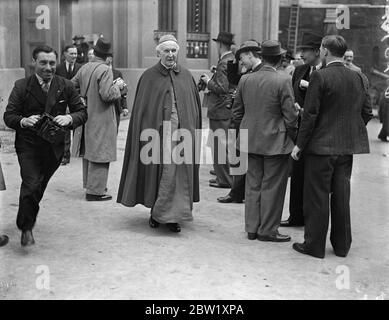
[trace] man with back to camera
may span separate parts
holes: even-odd
[[[347,257],[352,243],[350,215],[350,182],[353,164],[353,155],[369,153],[369,143],[366,125],[372,118],[372,110],[368,88],[367,78],[362,74],[351,70],[344,66],[343,57],[347,49],[347,43],[343,37],[336,35],[331,35],[323,38],[320,50],[322,60],[326,67],[312,74],[305,102],[305,108],[296,145],[292,153],[293,160],[298,161],[300,154],[304,152],[305,161],[304,200],[304,208],[305,228],[304,243],[295,243],[292,248],[300,253],[319,258],[324,258],[331,205],[331,243],[336,256]]]
[[[43,113],[47,113],[54,117],[53,121],[58,125],[69,130],[84,124],[87,118],[87,113],[78,93],[70,81],[55,75],[58,54],[51,48],[47,46],[39,46],[33,50],[32,58],[35,69],[35,75],[16,81],[4,114],[4,122],[9,127],[16,130],[15,147],[19,162],[22,181],[20,192],[17,225],[22,232],[21,241],[22,246],[29,246],[35,243],[32,232],[38,214],[40,202],[50,179],[60,165],[64,154],[64,138],[55,143],[48,141],[46,137],[39,136],[36,130]],[[67,106],[71,113],[66,115]]]

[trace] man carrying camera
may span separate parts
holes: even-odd
[[[20,190],[19,207],[17,219],[17,226],[22,231],[21,242],[22,246],[29,246],[35,243],[32,232],[39,209],[39,204],[50,179],[60,165],[64,154],[64,129],[68,130],[73,129],[85,123],[87,119],[87,112],[76,90],[70,81],[55,75],[57,60],[58,56],[55,50],[47,46],[38,46],[32,53],[32,61],[35,68],[35,74],[17,81],[11,93],[4,117],[5,124],[16,131],[15,146],[21,171],[22,184]],[[70,114],[66,115],[66,107],[69,106]]]

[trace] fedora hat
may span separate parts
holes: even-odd
[[[299,48],[297,49],[319,49],[321,45],[322,40],[322,36],[313,33],[309,33],[307,32],[303,34],[302,43],[302,45],[297,47]]]
[[[267,40],[262,43],[262,48],[261,53],[262,51],[262,56],[280,56],[286,53],[286,50],[282,49],[281,46],[280,42],[279,42],[275,40]]]
[[[234,35],[228,32],[223,31],[221,32],[220,32],[217,38],[212,40],[216,42],[220,42],[229,45],[235,44],[233,40]]]
[[[249,41],[245,41],[236,52],[236,60],[238,61],[240,57],[240,54],[244,52],[249,52],[249,51],[253,52],[257,52],[260,53],[261,51],[261,49],[260,44],[253,40],[247,40]]]
[[[71,39],[74,40],[82,40],[86,38],[82,35],[76,35]]]
[[[97,41],[97,42],[93,49],[94,49],[94,53],[95,52],[106,55],[112,55],[113,53],[111,49],[111,43],[107,40],[104,38],[99,38]]]

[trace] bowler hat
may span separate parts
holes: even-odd
[[[321,45],[322,40],[322,36],[313,33],[309,33],[307,32],[303,34],[302,45],[297,47],[300,49],[319,49]]]
[[[212,41],[219,42],[229,45],[235,44],[233,40],[234,35],[228,32],[222,31],[222,33],[221,31],[216,39],[212,39],[214,40]]]
[[[240,56],[241,53],[250,51],[252,52],[256,52],[260,53],[261,51],[261,49],[260,44],[253,40],[247,40],[249,41],[245,41],[236,52],[236,60],[239,60]]]
[[[81,35],[76,35],[71,39],[74,40],[81,40],[85,39],[85,37]]]
[[[267,40],[262,43],[262,56],[280,56],[286,52],[287,51],[281,48],[281,44],[278,41],[274,40]]]
[[[97,41],[97,42],[93,49],[94,49],[94,53],[95,52],[106,55],[112,55],[113,53],[111,49],[111,43],[107,40],[104,38],[99,38]]]

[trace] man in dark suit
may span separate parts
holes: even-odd
[[[240,144],[239,149],[241,153],[248,154],[248,169],[246,177],[246,183],[245,222],[249,240],[255,240],[275,242],[287,242],[291,240],[290,236],[282,235],[277,231],[280,225],[288,178],[290,154],[294,146],[293,140],[297,132],[298,113],[294,105],[294,99],[291,79],[289,75],[279,73],[276,69],[280,62],[282,53],[280,43],[272,40],[262,43],[262,57],[264,65],[259,71],[250,74],[244,75],[239,83],[234,107],[237,120],[241,120],[240,131]],[[248,132],[246,138],[244,131]]]
[[[232,97],[229,90],[236,87],[230,85],[227,76],[227,62],[234,59],[234,55],[231,50],[231,45],[234,44],[232,34],[228,32],[220,32],[217,38],[212,40],[216,42],[218,48],[219,60],[217,66],[216,71],[211,79],[206,75],[202,75],[201,79],[207,86],[209,90],[208,109],[208,117],[210,120],[210,128],[213,133],[220,130],[224,131],[226,137],[228,137],[228,131],[231,125],[231,121],[233,117],[231,109],[232,107]],[[231,188],[232,182],[232,178],[230,174],[230,166],[228,160],[228,156],[223,157],[223,153],[227,155],[227,140],[218,138],[213,139],[213,152],[214,170],[216,175],[216,179],[210,181],[210,186],[216,188]],[[224,148],[219,153],[219,147]]]
[[[127,105],[127,100],[128,88],[126,84],[124,84],[124,87],[120,94],[122,94],[120,99],[115,101],[115,109],[117,124],[117,129],[119,132],[120,118],[123,113],[124,117],[128,116],[129,112]],[[123,81],[123,76],[121,72],[113,67],[113,55],[109,55],[107,58],[107,65],[112,69],[114,84],[117,80],[122,79]]]
[[[245,68],[246,74],[259,71],[263,65],[260,56],[261,49],[259,44],[256,41],[250,40],[243,43],[240,48],[236,51],[235,59],[237,63],[235,65],[229,62],[227,67],[228,79],[231,84],[237,86],[240,80],[241,76],[238,71],[239,69],[238,65],[241,60],[241,65]],[[227,196],[218,198],[218,202],[223,203],[242,203],[245,197],[245,186],[246,174],[242,175],[233,175],[233,180],[232,187],[230,192]],[[240,126],[240,122],[235,119],[235,116],[233,120],[234,126],[238,131]],[[234,114],[234,104],[232,110]]]
[[[350,249],[352,240],[351,234],[350,211],[350,183],[354,154],[369,153],[369,145],[366,124],[372,119],[372,109],[368,92],[368,81],[364,76],[345,67],[343,61],[343,56],[347,49],[347,44],[342,36],[327,36],[322,40],[321,55],[327,67],[313,73],[310,82],[305,103],[305,108],[296,146],[293,151],[292,156],[295,160],[299,160],[299,155],[303,150],[305,158],[304,204],[305,234],[305,243],[294,243],[293,248],[298,252],[320,258],[324,258],[330,211],[331,205],[331,242],[336,255],[342,257],[346,257]]]
[[[86,108],[83,104],[78,93],[71,82],[61,77],[55,75],[57,54],[53,49],[47,46],[40,46],[33,50],[33,63],[35,67],[35,74],[17,81],[11,93],[4,117],[5,124],[16,131],[15,146],[21,171],[22,184],[20,189],[19,208],[17,219],[17,226],[22,232],[21,243],[23,247],[35,244],[32,232],[39,210],[39,204],[50,179],[60,165],[64,151],[64,140],[57,143],[52,143],[37,135],[36,126],[41,118],[42,114],[47,113],[54,117],[53,121],[62,127],[72,129],[84,124],[87,118]],[[70,110],[70,115],[65,114],[67,106]]]
[[[56,74],[70,80],[75,76],[82,65],[76,62],[77,56],[77,47],[73,45],[69,45],[64,48],[63,53],[65,59],[61,64],[57,65]],[[61,164],[66,165],[70,163],[70,159],[71,155],[70,151],[71,145],[71,133],[72,132],[68,131],[65,138],[65,143],[64,156]]]
[[[306,93],[309,85],[311,75],[315,70],[319,70],[321,67],[320,49],[322,37],[318,35],[310,33],[306,33],[303,37],[303,44],[299,48],[302,52],[301,57],[306,64],[296,67],[292,79],[293,88],[296,102],[300,111],[299,123],[301,123],[301,117],[305,102]],[[302,154],[300,161],[296,162],[294,160],[290,183],[290,198],[289,207],[290,217],[285,221],[280,222],[282,227],[287,227],[304,226],[303,201],[304,179],[304,158]]]

